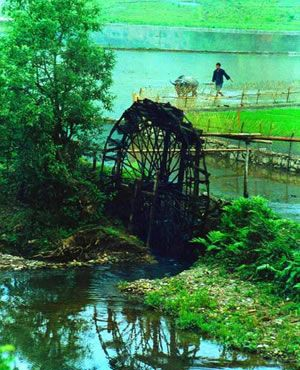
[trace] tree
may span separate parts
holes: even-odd
[[[79,173],[81,157],[85,149],[86,137],[89,137],[100,128],[103,110],[111,107],[112,97],[109,91],[112,81],[111,73],[114,63],[113,53],[96,45],[91,38],[92,33],[101,30],[100,11],[96,3],[92,0],[7,0],[4,9],[6,15],[12,18],[7,33],[2,39],[0,45],[0,96],[3,103],[0,109],[0,133],[2,137],[1,158],[5,157],[8,161],[13,158],[13,169],[18,188],[19,199],[33,207],[57,207],[88,186]]]

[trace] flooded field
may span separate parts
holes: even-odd
[[[197,78],[200,83],[207,83],[211,82],[212,75],[216,62],[220,62],[224,68],[234,81],[231,87],[237,86],[248,83],[261,83],[262,87],[266,86],[270,87],[270,81],[274,83],[274,86],[281,82],[291,82],[296,80],[300,80],[300,69],[299,71],[300,56],[274,55],[231,54],[217,53],[199,53],[177,52],[138,51],[119,50],[115,51],[116,59],[116,65],[113,75],[114,82],[113,89],[113,93],[116,97],[114,104],[113,112],[108,114],[114,118],[119,117],[123,111],[132,104],[132,92],[138,92],[140,88],[145,87],[161,88],[167,85],[181,75],[191,75]],[[226,88],[230,83],[225,84],[224,91],[226,94]]]

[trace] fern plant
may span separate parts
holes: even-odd
[[[260,197],[255,197],[250,199],[246,199],[242,198],[235,201],[230,205],[225,207],[219,229],[210,232],[206,238],[197,238],[193,239],[193,243],[197,244],[207,255],[212,257],[222,263],[231,271],[237,271],[244,278],[258,279],[273,282],[281,291],[297,295],[300,291],[300,254],[299,250],[300,230],[300,225],[292,221],[279,218],[268,206],[266,200]]]

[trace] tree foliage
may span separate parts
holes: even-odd
[[[0,346],[0,370],[8,370],[12,369],[13,357],[14,347],[10,345],[3,345],[5,346]]]
[[[74,196],[85,184],[80,185],[78,172],[80,168],[80,158],[86,149],[87,140],[99,129],[103,110],[111,107],[112,96],[109,91],[112,82],[111,73],[114,63],[114,59],[112,53],[94,44],[91,38],[92,33],[101,30],[100,11],[94,0],[7,0],[4,9],[6,14],[13,19],[10,26],[0,45],[1,56],[0,65],[0,93],[2,104],[0,115],[0,133],[2,137],[1,157],[5,159],[6,168],[13,169],[18,186],[20,200],[34,206],[55,205],[60,204],[69,196]]]

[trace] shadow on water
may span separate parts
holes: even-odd
[[[0,342],[13,344],[17,349],[17,367],[21,370],[131,370],[137,370],[230,369],[265,369],[274,370],[283,368],[265,361],[257,357],[227,351],[221,346],[213,342],[200,338],[198,334],[176,329],[174,320],[162,316],[121,295],[116,288],[117,282],[124,279],[131,280],[144,277],[154,278],[177,273],[185,267],[173,261],[161,260],[158,264],[138,267],[99,267],[88,269],[57,271],[42,271],[10,273],[3,273],[0,277],[1,302],[0,307]]]

